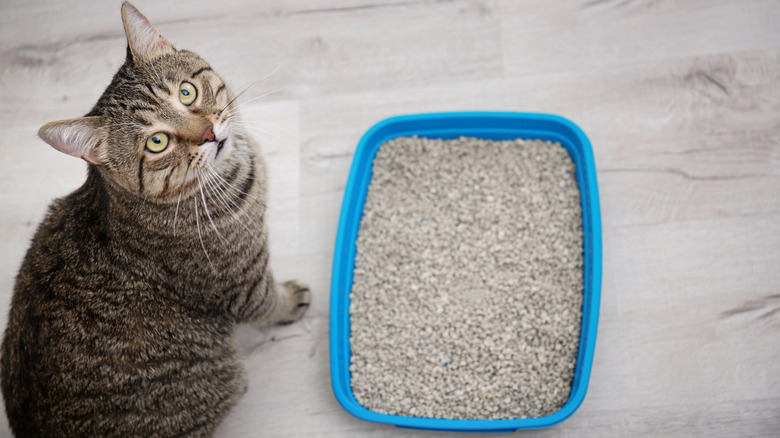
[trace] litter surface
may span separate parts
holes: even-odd
[[[393,139],[378,149],[358,235],[353,287],[350,296],[351,385],[356,400],[369,410],[384,414],[443,419],[511,419],[544,417],[558,411],[569,398],[579,344],[583,293],[582,223],[579,191],[574,176],[575,168],[566,150],[556,143],[523,140],[496,141],[467,138],[448,140],[407,137]]]

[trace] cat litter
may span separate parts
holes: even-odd
[[[349,214],[349,184],[341,217],[352,217],[354,256],[347,301],[332,293],[331,344],[334,391],[344,407],[359,418],[421,429],[489,431],[505,431],[553,426],[572,414],[584,397],[590,365],[598,301],[593,292],[594,273],[601,274],[593,265],[594,222],[599,216],[584,199],[597,196],[576,166],[584,158],[555,140],[559,137],[540,135],[541,140],[505,139],[505,132],[493,139],[448,135],[448,139],[391,135],[374,128],[386,137],[376,146],[369,173],[355,172],[359,165],[354,163],[349,183],[366,187],[360,216]],[[348,355],[340,349],[345,337],[348,342]],[[334,278],[341,265],[334,258]],[[590,189],[583,195],[579,192],[582,184]],[[367,160],[358,151],[354,160]]]
[[[377,153],[357,241],[353,287],[350,297],[352,391],[357,401],[369,410],[384,414],[453,419],[502,419],[542,417],[559,410],[569,398],[579,343],[583,287],[581,212],[573,162],[560,144],[522,140],[498,142],[468,138],[442,141],[404,136],[384,144]]]

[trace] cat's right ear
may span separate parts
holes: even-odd
[[[105,160],[102,153],[107,137],[102,125],[101,116],[83,117],[51,122],[46,124],[39,129],[38,134],[44,141],[59,151],[82,159],[93,164],[102,164]]]
[[[124,2],[121,9],[122,19],[126,34],[130,56],[134,62],[139,62],[150,61],[175,51],[171,43],[162,36],[151,24],[148,19],[129,2]]]

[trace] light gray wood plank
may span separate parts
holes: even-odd
[[[777,25],[780,5],[772,0],[749,0],[736,2],[727,0],[694,0],[681,3],[649,0],[576,0],[549,2],[542,0],[519,1],[503,0],[500,4],[506,71],[513,75],[547,74],[562,71],[586,72],[598,67],[749,50],[780,46],[780,29]]]

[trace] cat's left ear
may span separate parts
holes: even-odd
[[[101,164],[106,162],[102,151],[106,150],[104,146],[108,136],[103,128],[102,118],[98,116],[84,117],[51,122],[46,124],[39,129],[38,134],[44,141],[59,151],[82,159],[93,164]]]
[[[130,2],[124,2],[121,9],[122,17],[131,56],[134,62],[139,62],[150,61],[160,57],[175,52],[172,44],[161,35],[151,24],[147,18],[143,15]]]

